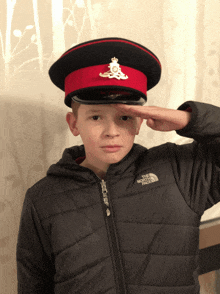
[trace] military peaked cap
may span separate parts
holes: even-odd
[[[84,104],[102,104],[119,103],[139,105],[143,105],[147,100],[147,91],[153,87],[159,82],[161,74],[161,65],[159,59],[147,48],[139,44],[129,40],[121,38],[106,38],[93,40],[79,44],[71,48],[67,51],[53,64],[49,70],[49,74],[52,81],[55,85],[65,92],[65,104],[71,108],[71,101],[75,101]]]

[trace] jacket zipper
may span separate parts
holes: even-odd
[[[123,266],[121,254],[118,240],[116,227],[114,221],[113,215],[113,211],[110,205],[107,187],[106,186],[106,182],[102,179],[101,183],[102,193],[103,200],[106,217],[105,218],[108,235],[110,242],[110,247],[112,260],[113,264],[115,279],[117,290],[117,294],[125,294],[127,293],[125,280]]]
[[[111,214],[109,204],[108,196],[107,192],[108,193],[106,185],[106,182],[102,179],[101,185],[102,189],[103,201],[106,207],[106,215],[109,217]]]

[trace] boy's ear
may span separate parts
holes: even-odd
[[[77,121],[77,120],[72,112],[68,112],[66,115],[66,120],[69,126],[70,130],[74,136],[78,136],[80,134],[78,130],[76,125]]]

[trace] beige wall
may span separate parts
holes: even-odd
[[[220,3],[216,0],[188,0],[184,1],[176,0],[75,0],[1,0],[0,7],[0,114],[1,122],[0,145],[1,172],[0,186],[0,294],[16,294],[16,274],[15,249],[21,208],[26,190],[38,180],[44,176],[48,167],[59,159],[65,147],[81,143],[80,139],[70,136],[65,120],[66,107],[63,103],[63,93],[50,82],[47,72],[49,67],[62,52],[75,44],[94,38],[109,37],[113,36],[127,38],[143,44],[155,53],[159,58],[163,67],[161,80],[157,87],[148,93],[148,105],[154,105],[175,108],[187,100],[194,100],[212,103],[220,107],[219,95],[220,91],[219,66],[220,38]],[[147,147],[170,141],[178,143],[183,143],[189,140],[177,136],[175,132],[165,133],[151,131],[143,124],[139,138],[135,141]],[[220,216],[220,205],[215,206],[204,214],[203,220]]]

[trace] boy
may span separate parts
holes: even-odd
[[[106,38],[92,41],[77,45],[66,52],[50,69],[50,76],[55,85],[65,91],[65,104],[73,109],[65,116],[73,136],[80,135],[84,144],[66,149],[61,160],[49,168],[47,176],[28,190],[25,199],[21,219],[17,248],[18,280],[18,293],[62,293],[155,294],[199,294],[198,269],[199,226],[201,217],[205,210],[220,201],[219,177],[220,173],[220,109],[213,105],[189,101],[180,106],[178,110],[143,106],[147,98],[145,93],[159,82],[161,70],[161,66],[157,57],[145,47],[128,40],[117,38]],[[144,118],[152,129],[160,131],[176,130],[178,134],[194,139],[194,143],[179,146],[169,143],[149,149],[134,143],[134,138],[138,133]]]

